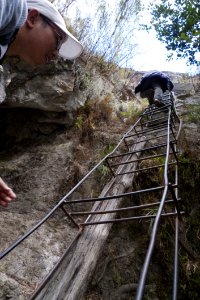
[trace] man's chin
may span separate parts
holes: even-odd
[[[32,67],[36,67],[39,66],[44,65],[46,64],[46,60],[42,60],[38,61],[40,60],[35,60],[32,58],[23,58],[22,60],[27,64]]]

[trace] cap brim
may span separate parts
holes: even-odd
[[[3,58],[3,57],[6,52],[8,48],[8,45],[0,45],[0,55],[1,53],[0,57]]]
[[[59,55],[65,59],[73,59],[77,58],[81,54],[83,50],[83,46],[68,32],[67,33],[67,37],[68,35],[66,42],[63,43],[59,51]],[[65,32],[66,34],[66,31]]]
[[[79,41],[67,30],[65,22],[63,18],[59,12],[54,6],[52,3],[47,0],[27,0],[28,8],[31,9],[35,9],[39,11],[39,13],[40,13],[46,17],[65,33],[67,37],[66,41],[63,43],[59,51],[59,55],[65,59],[74,59],[78,57],[82,52],[83,51],[83,47]]]

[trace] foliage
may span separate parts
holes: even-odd
[[[134,56],[136,46],[134,42],[134,30],[137,19],[137,15],[141,8],[140,0],[122,0],[110,1],[104,0],[100,1],[96,0],[90,1],[84,0],[80,7],[76,6],[76,14],[71,21],[72,28],[75,28],[78,38],[82,43],[84,47],[87,59],[94,55],[101,56],[106,61],[116,63],[122,65],[126,64],[128,60]],[[73,1],[67,0],[60,2],[57,0],[53,1],[59,6],[60,11],[69,16],[71,4]],[[84,10],[82,9],[84,5]]]
[[[105,58],[100,55],[92,55],[94,56],[90,57],[90,61],[94,67],[96,67],[102,75],[109,77],[112,74],[117,71],[118,73],[119,71],[119,67],[115,62],[111,61],[106,61]]]
[[[81,129],[83,125],[83,116],[81,113],[79,116],[78,114],[75,125],[78,129]]]
[[[82,138],[84,139],[86,138],[90,140],[92,140],[93,136],[93,133],[96,127],[98,127],[101,122],[105,122],[108,123],[111,121],[112,117],[113,109],[111,103],[110,104],[111,98],[111,94],[107,94],[102,100],[98,99],[88,99],[85,103],[85,105],[78,110],[77,109],[76,115],[77,113],[75,124],[76,128],[80,130]]]
[[[109,122],[112,118],[113,111],[114,111],[113,107],[111,103],[112,99],[112,94],[107,94],[103,100],[99,103],[99,110],[101,117],[101,119],[107,123],[109,123]]]
[[[184,187],[184,191],[185,195],[191,188],[195,193],[194,189],[197,185],[198,180],[199,182],[200,176],[200,163],[199,161],[194,161],[194,159],[196,160],[196,157],[193,157],[193,161],[192,159],[184,155],[179,155],[178,158],[180,165],[179,169],[180,175],[181,180],[183,180],[184,184],[181,185]],[[188,194],[188,200],[191,196],[191,193]]]
[[[200,292],[200,266],[198,257],[199,257],[200,242],[199,233],[199,223],[200,219],[199,206],[199,191],[200,169],[200,162],[196,160],[196,158],[183,155],[179,157],[180,166],[179,169],[180,194],[183,201],[182,205],[186,214],[185,221],[185,225],[187,228],[186,237],[188,242],[197,255],[197,260],[192,259],[185,254],[180,256],[180,295],[180,299],[197,299]]]
[[[101,150],[100,151],[100,155],[102,159],[111,152],[113,151],[116,146],[115,144],[109,144],[105,149]]]
[[[196,59],[195,56],[200,50],[200,4],[199,0],[179,0],[169,1],[162,0],[160,4],[153,4],[150,9],[152,17],[151,23],[155,30],[156,30],[158,39],[166,44],[166,48],[170,51],[169,59],[173,54],[175,50],[178,58],[182,57],[187,58],[189,64],[194,64],[199,65],[199,63]]]
[[[102,177],[107,177],[110,173],[110,172],[109,168],[105,165],[101,165],[99,168],[99,172],[102,179]]]
[[[142,112],[136,108],[135,107],[133,102],[132,101],[128,103],[128,107],[127,110],[123,111],[120,112],[120,115],[126,123],[127,124],[133,124],[136,120],[140,114]]]
[[[97,176],[105,179],[107,178],[108,180],[109,176],[110,174],[111,176],[110,170],[107,164],[106,163],[105,161],[104,163],[100,165],[98,169]],[[116,146],[115,144],[108,144],[106,147],[99,151],[99,153],[102,160],[105,156],[106,156],[113,151]]]
[[[188,107],[188,111],[187,118],[189,122],[197,123],[200,122],[200,106],[198,105],[191,105]]]

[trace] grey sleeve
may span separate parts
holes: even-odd
[[[27,15],[27,5],[26,0],[0,0],[0,36],[7,34],[15,30],[23,25],[26,19]]]
[[[16,30],[17,29],[21,27],[24,23],[27,17],[27,12],[28,12],[26,0],[0,0],[0,59],[2,58],[7,50],[7,46],[12,39],[13,36]]]

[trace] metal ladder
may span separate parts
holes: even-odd
[[[180,208],[180,199],[178,196],[178,158],[177,142],[180,134],[182,124],[176,113],[172,94],[168,91],[164,94],[165,106],[159,107],[152,105],[146,108],[138,120],[122,138],[114,150],[98,163],[70,192],[66,194],[52,210],[48,214],[17,241],[0,254],[1,259],[9,253],[27,238],[54,214],[57,209],[61,209],[64,213],[79,230],[78,236],[89,226],[97,226],[100,224],[105,224],[150,219],[154,220],[149,244],[141,274],[135,299],[139,300],[143,298],[147,275],[156,240],[157,233],[161,218],[168,217],[173,217],[175,222],[174,256],[173,293],[173,300],[177,299],[178,267],[178,232],[179,222],[183,213]],[[104,194],[97,197],[90,197],[83,199],[76,199],[75,193],[89,178],[101,166],[106,166],[112,176],[113,180],[120,184],[121,178],[133,178],[140,176],[146,172],[150,172],[158,170],[162,174],[160,182],[153,186],[141,189],[132,189],[127,192],[125,187],[123,192],[108,194]],[[122,207],[121,205],[110,206],[111,201],[117,202],[122,199],[134,199],[135,196],[144,196],[147,195],[152,195],[153,202],[144,203],[139,205],[130,205]],[[87,207],[88,202],[94,204],[91,209],[73,210],[74,205],[81,204],[81,207]],[[157,212],[148,215],[144,212],[147,208],[152,209]],[[44,285],[42,285],[36,292],[32,299],[34,299],[40,292]],[[79,216],[87,218],[83,221],[79,221]],[[94,216],[99,216],[99,219],[94,219]],[[105,203],[104,207],[101,203]],[[128,217],[125,215],[129,213]]]

